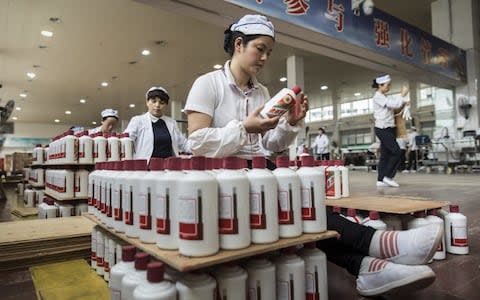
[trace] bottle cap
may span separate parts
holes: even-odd
[[[213,158],[211,157],[205,157],[205,169],[208,170],[212,170],[213,168]]]
[[[341,214],[341,207],[335,206],[334,206],[332,210],[335,214],[336,213]]]
[[[123,170],[123,161],[115,161],[114,164],[114,169],[115,171],[119,171]]]
[[[316,246],[316,242],[308,242],[310,243],[306,243],[305,242],[304,247],[309,249],[313,249],[317,248]]]
[[[356,209],[354,208],[348,208],[347,211],[347,216],[354,217],[356,216]]]
[[[287,156],[278,156],[276,159],[276,164],[278,168],[288,168],[290,163],[289,161],[289,157]]]
[[[166,168],[167,170],[176,171],[181,171],[182,169],[182,159],[178,157],[170,157],[166,159]]]
[[[301,159],[301,165],[304,167],[313,167],[314,165],[314,160],[313,156],[309,155],[305,155],[307,156],[301,156],[300,161]]]
[[[164,170],[164,160],[163,158],[153,157],[150,159],[149,166],[149,170],[154,171],[160,171]]]
[[[213,169],[217,169],[217,170],[222,168],[223,160],[220,158],[213,158]]]
[[[143,252],[139,252],[135,254],[135,269],[140,270],[146,270],[149,262],[149,256],[147,253]]]
[[[450,205],[450,212],[457,213],[459,212],[459,206],[457,205]]]
[[[231,156],[229,157],[227,157],[223,158],[223,168],[226,169],[233,170],[241,169],[240,162],[237,157]]]
[[[423,218],[427,215],[425,215],[425,211],[418,211],[414,213],[414,216],[417,218]]]
[[[182,170],[192,170],[191,161],[191,159],[189,158],[182,158],[181,162]]]
[[[296,95],[300,93],[302,90],[300,86],[296,85],[292,88],[292,90]]]
[[[427,210],[427,215],[437,216],[437,212],[436,209],[431,209]]]
[[[135,168],[135,164],[134,166],[135,161],[133,160],[127,160],[123,161],[123,170],[126,171],[133,171]]]
[[[203,156],[193,156],[191,159],[191,170],[205,170],[205,157]]]
[[[369,215],[370,220],[379,220],[379,215],[378,211],[371,211],[370,210]]]
[[[131,262],[135,260],[135,256],[136,250],[135,246],[129,245],[122,247],[122,261],[124,261]]]
[[[149,282],[156,283],[163,281],[164,277],[164,264],[160,262],[156,261],[152,262],[150,262],[147,266],[147,279]]]
[[[265,169],[266,167],[267,166],[265,157],[261,156],[257,156],[252,158],[252,168],[261,169]]]
[[[96,162],[95,165],[95,170],[101,170],[101,163],[100,162]]]

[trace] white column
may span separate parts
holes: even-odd
[[[466,61],[467,71],[467,85],[456,87],[455,94],[456,126],[460,132],[467,130],[474,130],[480,128],[480,108],[478,100],[480,96],[479,84],[478,79],[480,76],[480,37],[478,33],[480,30],[480,5],[478,0],[437,0],[431,4],[432,12],[432,34],[466,50],[467,62]],[[459,112],[458,107],[458,99],[466,97],[472,106],[469,118],[465,119]]]
[[[304,81],[304,62],[303,57],[295,56],[291,56],[287,58],[287,87],[291,88],[296,85],[300,86],[303,90],[305,86]],[[298,135],[296,139],[289,149],[289,153],[290,159],[294,159],[296,156],[296,152],[297,144],[299,139],[305,139],[305,130],[301,130]]]

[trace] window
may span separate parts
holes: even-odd
[[[434,104],[433,100],[435,97],[435,88],[430,86],[426,86],[428,87],[423,87],[419,89],[417,105],[417,107],[421,107],[433,105]]]
[[[333,106],[329,105],[331,106],[327,106],[318,108],[310,109],[307,113],[306,117],[306,121],[307,123],[320,121],[327,120],[332,120],[333,118]]]
[[[350,102],[340,104],[340,118],[350,117],[368,114],[373,113],[373,100],[371,99],[361,99],[363,100],[358,100]]]
[[[371,129],[357,129],[359,130],[354,130],[342,131],[341,134],[342,147],[357,145],[371,144],[372,142],[372,136],[370,130]]]

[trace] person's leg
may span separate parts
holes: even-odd
[[[370,243],[376,230],[371,227],[360,225],[356,223],[352,222],[348,220],[336,213],[334,213],[327,209],[327,226],[328,230],[332,230],[336,231],[340,234],[340,238],[335,241],[339,244],[353,249],[361,254],[365,255],[369,254]]]
[[[385,176],[393,179],[397,171],[399,165],[401,161],[401,150],[396,140],[396,128],[388,128],[386,136],[386,146],[388,150],[389,155],[385,172]]]
[[[415,151],[411,150],[409,153],[408,158],[408,162],[406,168],[406,169],[410,171],[411,169],[412,171],[412,164],[414,157],[414,155]]]
[[[322,160],[329,160],[330,158],[330,154],[329,153],[325,153],[323,154],[322,155]]]
[[[413,170],[417,170],[418,159],[419,155],[419,150],[412,151],[413,153],[412,160],[413,158]]]
[[[353,249],[340,244],[335,238],[323,240],[317,242],[317,247],[323,251],[324,251],[329,261],[347,270],[350,274],[354,276],[358,276],[360,269],[361,263],[365,255],[353,250]]]
[[[401,157],[398,169],[398,171],[402,171],[405,170],[406,166],[406,162],[405,164],[406,158],[406,151],[405,149],[401,149]]]
[[[384,175],[385,177],[385,172],[387,161],[388,155],[389,157],[388,149],[386,148],[384,140],[386,140],[385,137],[385,129],[375,128],[375,132],[380,141],[380,158],[377,167],[377,181],[383,181]]]

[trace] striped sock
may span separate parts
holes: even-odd
[[[359,276],[361,274],[377,272],[381,271],[385,268],[388,263],[387,261],[381,259],[365,256],[362,260],[359,272]]]
[[[381,230],[375,232],[372,238],[369,249],[369,255],[378,258],[382,258],[382,259],[394,257],[398,256],[400,254],[399,249],[399,245],[398,241],[399,231],[379,231]]]

